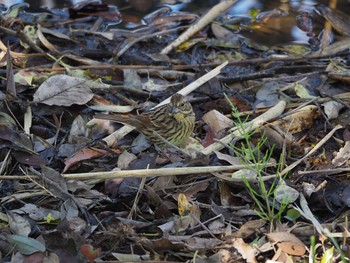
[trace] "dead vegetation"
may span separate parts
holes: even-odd
[[[0,111],[1,233],[0,249],[2,262],[264,262],[348,262],[348,214],[350,186],[347,179],[349,164],[349,25],[343,22],[350,17],[333,7],[317,6],[315,12],[291,12],[285,7],[264,12],[251,11],[248,17],[234,17],[224,14],[236,1],[224,1],[205,11],[199,19],[197,14],[175,12],[160,3],[138,7],[131,0],[133,8],[117,8],[103,3],[89,2],[65,9],[35,14],[26,11],[26,3],[12,6],[0,15],[0,60],[1,70]],[[121,114],[125,116],[147,112],[169,102],[170,97],[176,93],[186,95],[197,117],[193,136],[177,149],[167,142],[163,148],[152,145],[133,127],[94,118],[95,113]],[[309,44],[296,44],[289,41],[265,44],[253,38],[262,33],[271,38],[289,28],[293,20],[309,39]],[[150,14],[134,13],[134,8]]]

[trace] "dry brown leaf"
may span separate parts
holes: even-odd
[[[71,77],[66,75],[56,75],[51,77],[41,84],[35,93],[33,97],[33,102],[39,103],[43,103],[48,105],[69,106],[76,104],[81,105],[86,103],[92,99],[93,95],[90,87],[94,85],[93,82],[82,78]]]
[[[221,130],[226,129],[224,128],[229,128],[233,126],[233,121],[230,119],[226,117],[226,116],[215,110],[212,110],[204,115],[202,118],[206,124],[207,123],[211,128],[213,128],[216,133],[217,133]]]
[[[291,255],[303,255],[306,251],[304,243],[298,238],[295,235],[288,232],[273,232],[275,233],[271,233],[267,234],[267,236],[271,242],[276,243],[277,243],[278,247],[284,252]]]
[[[244,240],[240,238],[238,238],[234,240],[233,245],[238,251],[246,261],[246,262],[251,263],[256,263],[255,254],[256,253],[255,249],[248,244],[244,242]]]
[[[137,156],[133,154],[128,152],[129,151],[124,151],[121,155],[120,153],[117,163],[117,167],[122,170],[127,169],[132,161],[136,160],[137,158]]]
[[[214,152],[219,160],[224,160],[230,164],[233,165],[237,165],[242,164],[242,160],[238,157],[237,157],[227,154],[222,153],[218,151],[214,151]]]
[[[306,251],[305,246],[304,244],[297,243],[293,242],[286,241],[279,243],[277,246],[282,249],[282,251],[290,255],[300,256],[304,255]]]
[[[312,127],[314,124],[314,120],[320,117],[320,114],[316,106],[312,105],[308,105],[297,111],[279,120],[273,122],[270,124],[279,127],[280,127],[285,131],[287,131],[293,134]]]
[[[287,241],[296,242],[301,242],[299,243],[303,244],[296,236],[288,232],[275,232],[267,234],[267,238],[268,237],[270,241],[275,243]]]
[[[257,229],[261,228],[262,226],[266,224],[266,221],[265,221],[261,219],[257,220],[251,220],[242,225],[240,229],[237,232],[233,233],[233,235],[234,237],[245,238],[251,235],[257,231]]]
[[[62,173],[64,173],[71,167],[75,164],[83,160],[86,160],[103,156],[103,155],[107,154],[107,151],[95,148],[91,148],[87,147],[82,149],[77,152],[72,156],[65,161],[65,167]]]
[[[187,240],[186,243],[189,248],[193,250],[212,249],[222,243],[220,240],[212,238],[204,238],[194,237]]]

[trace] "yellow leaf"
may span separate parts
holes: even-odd
[[[187,199],[186,195],[185,195],[182,193],[180,193],[178,197],[178,211],[180,216],[184,216],[189,214],[190,213],[192,209],[192,205],[190,203]]]

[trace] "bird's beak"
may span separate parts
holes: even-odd
[[[177,114],[179,111],[179,109],[175,106],[173,106],[172,111],[173,114]]]

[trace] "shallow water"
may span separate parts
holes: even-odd
[[[295,23],[295,17],[302,12],[312,12],[315,5],[321,4],[328,5],[328,1],[320,1],[304,0],[295,1],[240,0],[226,14],[233,16],[249,16],[251,9],[258,9],[261,11],[270,11],[278,7],[289,15],[279,17],[268,22],[262,26],[262,30],[249,30],[242,33],[247,37],[258,43],[267,44],[282,44],[292,42],[307,43],[309,38],[306,33],[300,30]],[[39,12],[48,9],[61,9],[83,1],[85,0],[40,0],[0,0],[0,2],[6,6],[10,6],[17,3],[27,3],[31,6],[25,10],[31,12]],[[193,13],[200,15],[220,1],[210,0],[205,1],[199,0],[194,0],[188,4],[182,3],[174,5],[167,5],[174,11]],[[102,0],[109,5],[117,6],[120,10],[124,10],[124,15],[131,15],[141,20],[145,14],[123,9],[129,4],[124,0]],[[337,9],[341,10],[350,15],[350,1],[342,0],[337,2]],[[165,5],[166,0],[161,1],[155,1],[157,3],[148,13],[156,10]],[[323,23],[319,26],[323,27]]]

